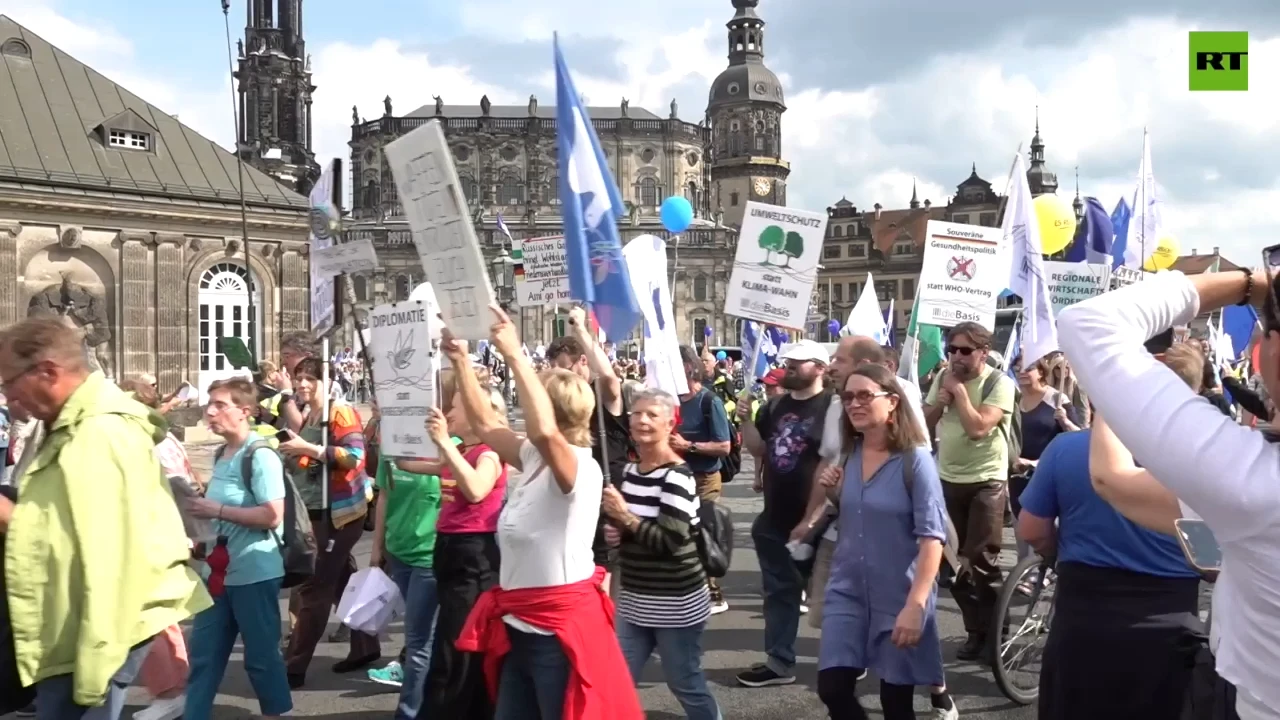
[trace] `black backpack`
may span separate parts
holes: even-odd
[[[693,532],[698,553],[708,577],[721,578],[726,575],[730,567],[734,543],[734,530],[731,510],[725,506],[715,501],[700,500],[698,514],[698,523]]]
[[[285,487],[283,533],[272,530],[268,532],[276,541],[282,557],[285,574],[282,583],[282,588],[292,588],[310,579],[314,574],[318,550],[318,546],[308,512],[290,476],[286,472],[283,478]],[[261,451],[266,451],[279,455],[266,439],[251,440],[242,457],[241,478],[247,494],[256,506],[260,504],[253,492],[251,481],[253,473],[253,453]],[[215,463],[220,459],[226,445],[215,450]]]
[[[731,482],[741,470],[742,460],[741,452],[742,448],[741,433],[730,417],[730,447],[729,454],[721,459],[720,477],[722,483]],[[710,416],[712,409],[710,403],[720,399],[714,392],[708,391],[703,396],[700,408],[703,413],[704,419]]]

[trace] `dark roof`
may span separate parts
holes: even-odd
[[[25,184],[103,190],[176,199],[239,202],[238,159],[232,154],[74,58],[6,16],[0,17],[0,131],[0,180],[17,180]],[[246,201],[251,204],[304,208],[309,201],[260,171],[246,165]],[[104,143],[103,124],[150,133],[153,147],[146,151],[111,148]]]
[[[503,119],[524,119],[530,116],[527,105],[491,105],[489,117]],[[441,117],[451,118],[481,118],[483,114],[479,105],[447,105],[443,106]],[[589,116],[595,120],[614,120],[623,118],[620,106],[603,107],[592,106],[587,108]],[[659,120],[665,119],[641,107],[629,106],[627,117],[636,120]],[[537,117],[544,119],[556,119],[556,106],[539,104],[536,110]],[[405,117],[436,117],[435,103],[418,108]]]

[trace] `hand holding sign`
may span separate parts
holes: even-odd
[[[455,337],[447,326],[442,326],[441,333],[440,350],[449,359],[451,363],[459,363],[466,364],[467,361],[468,347],[467,341]]]
[[[490,308],[495,320],[490,330],[490,338],[493,345],[503,357],[508,359],[522,355],[521,350],[520,339],[514,325],[505,311],[499,306],[491,303]]]

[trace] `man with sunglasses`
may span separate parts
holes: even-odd
[[[938,468],[948,512],[958,532],[962,568],[953,583],[952,592],[961,611],[967,635],[966,641],[957,652],[957,660],[979,660],[987,649],[988,631],[1003,577],[997,561],[1002,547],[1009,461],[1008,436],[1015,398],[1014,382],[986,362],[992,342],[992,332],[976,322],[962,322],[948,332],[946,351],[948,365],[933,382],[925,403],[925,418],[929,431],[938,440]]]

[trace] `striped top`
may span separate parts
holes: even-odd
[[[634,533],[624,533],[620,548],[621,586],[617,600],[617,612],[629,622],[644,627],[682,628],[704,622],[709,615],[710,608],[706,574],[699,556],[694,534],[697,530],[699,501],[692,473],[684,463],[661,466],[642,473],[637,463],[627,463],[619,489],[628,504],[629,511],[641,519],[640,525]]]

